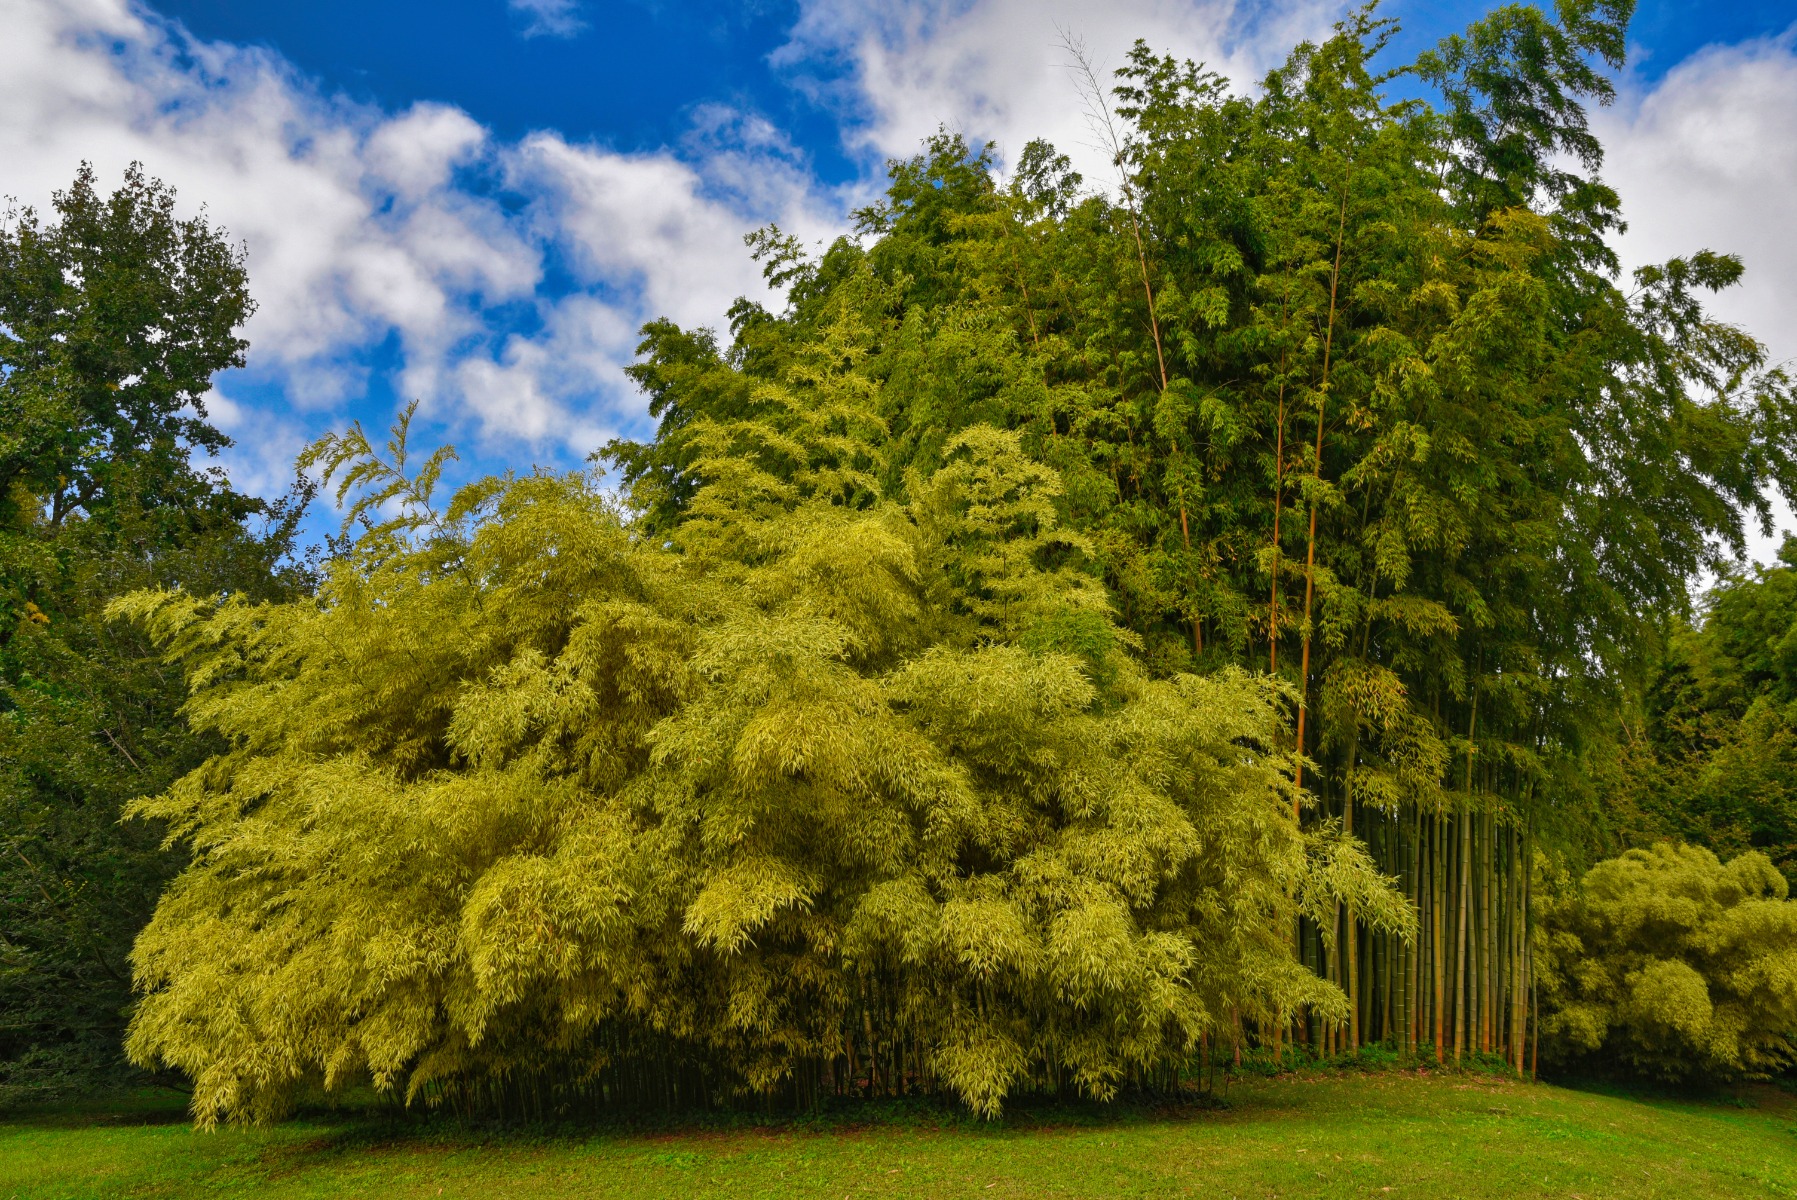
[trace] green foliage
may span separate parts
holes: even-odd
[[[642,538],[585,476],[532,476],[477,485],[428,530],[376,525],[328,573],[316,601],[278,604],[147,591],[114,605],[165,645],[192,683],[189,719],[230,746],[135,812],[162,820],[197,853],[137,943],[132,1057],[189,1073],[201,1122],[275,1117],[308,1082],[337,1088],[363,1077],[412,1098],[455,1100],[529,1078],[626,1097],[632,1071],[704,1071],[711,1097],[815,1087],[820,1076],[949,1091],[986,1115],[1020,1087],[1068,1085],[1094,1097],[1180,1064],[1237,1012],[1268,1018],[1301,1004],[1339,1014],[1341,996],[1292,960],[1288,933],[1296,914],[1354,888],[1372,918],[1402,929],[1407,916],[1353,845],[1293,826],[1279,689],[1240,672],[1152,679],[1134,663],[1075,535],[1056,519],[1059,478],[1023,453],[1018,435],[976,426],[948,441],[937,470],[909,474],[903,499],[878,486],[883,433],[855,364],[864,327],[843,308],[816,355],[755,390],[756,418],[690,422],[694,491],[686,519],[665,537]],[[374,488],[406,478],[355,433],[316,452]],[[416,478],[395,494],[430,502]]]
[[[119,823],[125,801],[162,790],[217,748],[179,719],[185,685],[138,632],[105,622],[105,603],[122,592],[156,585],[203,595],[289,596],[304,585],[303,573],[277,564],[288,554],[302,497],[271,507],[238,495],[190,456],[229,444],[202,416],[211,372],[241,360],[235,326],[249,313],[239,254],[202,221],[176,221],[171,193],[133,167],[110,199],[96,195],[88,168],[57,199],[58,221],[47,226],[28,210],[0,230],[0,684],[0,1064],[0,1102],[119,1078],[127,1070],[120,1047],[130,999],[128,951],[163,885],[182,862],[152,825]],[[245,524],[259,510],[267,520],[260,531]]]
[[[1094,78],[1088,102],[1119,173],[1113,195],[1084,193],[1052,146],[1027,146],[1008,185],[992,169],[999,152],[942,132],[890,170],[890,195],[860,214],[860,231],[813,261],[774,228],[750,239],[771,280],[789,288],[784,312],[738,306],[729,344],[661,322],[648,327],[636,369],[661,423],[655,443],[608,446],[632,504],[659,537],[697,518],[694,496],[727,456],[703,457],[694,430],[764,412],[785,373],[823,353],[837,312],[854,311],[865,330],[853,353],[885,435],[866,477],[895,499],[942,467],[959,433],[983,425],[1005,430],[1061,480],[1053,511],[1104,584],[1119,620],[1112,636],[1149,678],[1265,669],[1295,694],[1309,824],[1359,833],[1435,926],[1419,970],[1360,989],[1356,972],[1397,971],[1407,952],[1364,925],[1353,905],[1299,931],[1307,961],[1363,997],[1367,1025],[1463,1053],[1498,1040],[1521,1063],[1527,992],[1526,891],[1537,845],[1584,864],[1614,850],[1618,713],[1634,703],[1663,628],[1689,611],[1691,581],[1729,568],[1778,490],[1797,494],[1797,391],[1755,338],[1707,311],[1708,296],[1740,281],[1741,262],[1703,249],[1621,278],[1614,251],[1622,199],[1605,184],[1587,107],[1613,98],[1631,4],[1581,1],[1544,9],[1507,4],[1398,71],[1428,84],[1434,101],[1393,98],[1385,54],[1394,27],[1363,8],[1319,42],[1302,44],[1250,94],[1200,66],[1135,47],[1108,98]],[[1783,744],[1769,735],[1742,744],[1740,807],[1783,808],[1783,791],[1762,789]]]
[[[120,1047],[131,997],[128,954],[162,887],[182,865],[182,854],[163,848],[161,829],[141,822],[120,824],[124,803],[138,796],[161,791],[217,748],[211,740],[192,734],[178,713],[187,689],[143,635],[105,621],[102,607],[115,594],[149,585],[267,596],[290,596],[304,581],[277,563],[290,547],[291,526],[282,522],[261,533],[232,527],[176,547],[160,547],[148,562],[122,559],[111,546],[96,550],[67,533],[54,544],[65,565],[46,601],[55,616],[46,623],[22,621],[0,651],[0,901],[5,913],[0,956],[0,1101],[119,1080],[125,1067]]]
[[[0,232],[0,521],[8,525],[42,505],[53,527],[77,511],[102,522],[113,511],[130,511],[179,523],[198,511],[240,519],[256,506],[224,486],[221,473],[192,468],[191,450],[216,451],[230,442],[206,420],[205,395],[215,372],[242,364],[245,344],[236,331],[255,309],[247,294],[242,254],[203,218],[176,218],[173,192],[132,164],[120,189],[107,198],[96,192],[93,169],[84,163],[69,190],[54,195],[58,221],[46,227],[32,209],[9,213]]]
[[[1761,853],[1745,853],[1725,865],[1705,848],[1662,843],[1597,864],[1583,877],[1582,886],[1544,906],[1546,958],[1542,968],[1543,1052],[1561,1062],[1675,1080],[1708,1080],[1765,1077],[1797,1062],[1797,902],[1790,901],[1786,880]]]
[[[1306,696],[1315,787],[1334,809],[1355,794],[1377,809],[1485,806],[1584,850],[1595,799],[1584,776],[1660,614],[1683,610],[1689,580],[1741,549],[1748,519],[1767,520],[1769,487],[1793,484],[1797,397],[1756,340],[1706,314],[1702,296],[1739,280],[1740,262],[1706,251],[1643,270],[1628,290],[1613,277],[1617,198],[1595,176],[1602,158],[1583,105],[1611,98],[1628,4],[1500,8],[1410,68],[1441,91],[1441,109],[1385,96],[1389,76],[1374,66],[1392,26],[1360,11],[1321,44],[1299,46],[1254,96],[1236,95],[1221,77],[1136,47],[1116,89],[1121,200],[1082,194],[1051,146],[1027,146],[1008,189],[992,178],[993,151],[941,133],[914,159],[893,163],[891,195],[861,214],[861,241],[837,243],[816,263],[773,228],[752,239],[773,281],[790,286],[787,312],[738,309],[731,346],[660,322],[648,327],[636,373],[662,423],[655,444],[608,447],[636,506],[661,530],[679,524],[696,485],[690,424],[756,412],[766,383],[818,348],[834,305],[855,307],[869,332],[861,352],[890,439],[879,481],[896,495],[909,468],[930,472],[957,431],[979,423],[1010,429],[1064,481],[1056,511],[1081,534],[1150,673],[1267,664]]]
[[[1096,1096],[1171,1075],[1205,1037],[1361,1041],[1361,1027],[1522,1062],[1529,865],[1543,837],[1579,857],[1597,842],[1593,776],[1641,657],[1699,573],[1725,566],[1778,487],[1797,493],[1797,392],[1751,336],[1710,316],[1703,297],[1739,280],[1739,261],[1704,251],[1616,279],[1619,198],[1604,185],[1584,105],[1612,97],[1629,4],[1501,7],[1408,68],[1437,90],[1439,106],[1388,95],[1390,24],[1360,9],[1241,96],[1220,76],[1136,46],[1113,94],[1089,97],[1119,174],[1116,197],[1088,194],[1053,147],[1032,142],[1004,184],[994,149],[939,132],[821,257],[772,226],[747,239],[786,307],[733,306],[729,339],[651,321],[632,371],[660,425],[654,443],[612,442],[600,456],[623,476],[622,510],[584,476],[493,479],[433,506],[444,453],[409,467],[402,424],[382,458],[359,429],[313,448],[365,530],[314,601],[280,604],[147,592],[120,605],[188,674],[191,719],[230,747],[139,808],[200,851],[139,944],[134,1055],[193,1074],[200,1120],[277,1115],[304,1083],[372,1079],[403,1094],[474,1106],[528,1079],[612,1097],[945,1088],[987,1114],[1019,1088],[1074,1088]],[[1424,962],[1404,942],[1424,910],[1432,923]]]
[[[1755,849],[1767,855],[1789,880],[1797,876],[1797,547],[1797,545],[1789,541],[1780,552],[1782,565],[1728,574],[1709,591],[1699,626],[1674,625],[1648,685],[1641,717],[1627,726],[1612,810],[1620,837],[1643,841],[1665,836],[1689,840],[1728,857]]]

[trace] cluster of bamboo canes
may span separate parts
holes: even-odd
[[[1294,1024],[1294,1037],[1324,1056],[1353,1053],[1370,1044],[1387,1044],[1404,1056],[1459,1064],[1470,1054],[1499,1055],[1519,1073],[1534,1071],[1536,1030],[1530,879],[1532,860],[1531,832],[1491,809],[1467,806],[1430,812],[1414,806],[1392,814],[1369,808],[1357,814],[1349,803],[1339,815],[1364,840],[1384,869],[1395,877],[1417,915],[1418,936],[1411,942],[1364,928],[1351,909],[1338,905],[1334,930],[1302,920],[1298,941],[1305,964],[1343,989],[1349,997],[1350,1020],[1339,1027],[1300,1017]]]

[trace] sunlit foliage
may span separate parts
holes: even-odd
[[[1663,843],[1598,864],[1584,877],[1581,887],[1550,906],[1545,918],[1552,932],[1541,978],[1550,1015],[1544,1023],[1547,1054],[1589,1069],[1634,1071],[1671,1080],[1765,1077],[1797,1061],[1797,905],[1788,901],[1788,884],[1762,853],[1749,852],[1725,864],[1704,848]]]
[[[273,506],[237,492],[204,456],[231,444],[206,418],[205,399],[213,372],[243,362],[238,328],[251,311],[241,251],[204,218],[178,219],[173,191],[132,165],[110,195],[85,165],[44,215],[27,208],[0,215],[0,1103],[133,1078],[119,1048],[131,999],[129,950],[164,885],[183,861],[152,823],[120,824],[122,804],[137,795],[161,791],[217,748],[179,719],[186,688],[138,630],[104,620],[105,603],[125,591],[157,585],[265,598],[291,595],[304,586],[305,572],[287,561],[303,495]]]
[[[859,231],[814,255],[773,228],[750,241],[789,303],[780,313],[739,304],[729,344],[661,322],[649,327],[637,374],[661,423],[654,443],[610,446],[648,529],[678,529],[702,475],[694,423],[755,411],[760,384],[815,347],[832,309],[853,293],[875,329],[865,362],[889,436],[882,483],[933,470],[957,432],[977,424],[1006,428],[1061,478],[1060,519],[1083,536],[1141,666],[1152,675],[1245,669],[1281,677],[1299,699],[1294,736],[1317,820],[1340,820],[1399,878],[1425,933],[1411,946],[1364,927],[1351,906],[1301,930],[1302,957],[1355,997],[1341,1046],[1386,1039],[1410,1049],[1499,1049],[1523,1063],[1529,1010],[1528,881],[1540,847],[1580,864],[1616,851],[1609,789],[1622,711],[1670,616],[1687,612],[1692,580],[1727,567],[1780,488],[1797,491],[1797,394],[1754,337],[1709,313],[1706,296],[1740,280],[1740,260],[1703,250],[1623,276],[1614,246],[1625,203],[1605,182],[1587,108],[1613,99],[1630,4],[1499,7],[1406,68],[1435,100],[1400,99],[1388,68],[1392,26],[1365,9],[1293,53],[1253,91],[1138,44],[1110,89],[1094,77],[1086,99],[1114,173],[1084,182],[1050,145],[1027,145],[1002,174],[996,149],[944,133],[892,168],[888,195],[858,214]],[[1291,1034],[1331,1048],[1338,1035],[1321,1022],[1298,1022]]]
[[[1655,665],[1638,713],[1627,713],[1614,810],[1620,835],[1631,838],[1683,838],[1728,856],[1758,849],[1790,878],[1797,878],[1797,707],[1797,542],[1787,541],[1776,565],[1725,574],[1708,593],[1698,622],[1676,620]]]
[[[1361,854],[1323,829],[1305,837],[1292,820],[1281,696],[1241,671],[1151,678],[1135,663],[1077,535],[1057,522],[1058,476],[1021,452],[1018,435],[976,425],[943,444],[940,465],[895,496],[880,486],[881,422],[867,406],[854,311],[841,311],[816,358],[755,390],[755,418],[698,421],[689,430],[703,484],[668,539],[642,537],[584,475],[489,480],[429,508],[436,459],[405,475],[403,428],[380,459],[356,432],[316,452],[400,516],[370,526],[312,601],[281,606],[146,592],[117,605],[167,645],[194,687],[189,717],[233,746],[137,812],[165,819],[196,853],[138,944],[133,1056],[190,1073],[199,1119],[276,1116],[301,1084],[359,1080],[431,1099],[536,1076],[597,1091],[620,1069],[700,1073],[711,1096],[815,1088],[841,1074],[885,1086],[942,1087],[984,1113],[1032,1081],[1107,1097],[1128,1080],[1173,1069],[1241,1015],[1269,1019],[1302,1005],[1339,1015],[1342,998],[1291,958],[1292,921],[1346,892],[1395,929],[1406,916]]]

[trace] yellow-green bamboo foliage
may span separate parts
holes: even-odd
[[[280,606],[141,592],[115,607],[153,632],[190,674],[190,718],[234,747],[136,811],[166,818],[196,852],[139,942],[131,1055],[188,1072],[198,1120],[272,1118],[302,1085],[369,1078],[410,1098],[469,1097],[540,1079],[608,1098],[941,1089],[990,1114],[1018,1087],[1063,1087],[1106,1098],[1129,1081],[1165,1078],[1201,1044],[1302,1005],[1329,1019],[1346,1014],[1340,993],[1293,960],[1289,934],[1300,906],[1316,915],[1345,895],[1394,928],[1405,912],[1353,843],[1296,829],[1276,686],[1241,673],[1149,679],[1132,660],[1076,537],[1055,522],[1058,476],[1025,456],[1015,435],[977,426],[949,443],[940,469],[888,497],[875,486],[881,431],[842,338],[756,394],[756,416],[697,428],[703,487],[671,541],[641,537],[585,475],[493,480],[463,491],[442,515],[428,506],[440,458],[408,477],[402,436],[383,462],[355,432],[314,452],[362,495],[359,516],[398,511],[335,564],[317,600]]]
[[[1544,1053],[1611,1069],[1620,1066],[1669,1079],[1763,1077],[1797,1061],[1797,903],[1788,899],[1788,882],[1764,854],[1750,851],[1723,865],[1707,848],[1662,842],[1598,864],[1585,875],[1582,887],[1545,906],[1547,953],[1542,968]]]

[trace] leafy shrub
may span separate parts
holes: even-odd
[[[1788,899],[1788,882],[1765,855],[1750,851],[1725,864],[1705,848],[1662,842],[1598,864],[1585,875],[1581,887],[1545,905],[1546,951],[1542,984],[1544,1054],[1565,1063],[1676,1081],[1763,1077],[1797,1060],[1797,904]]]
[[[137,944],[132,1056],[192,1075],[199,1120],[277,1117],[300,1086],[371,1080],[413,1098],[469,1097],[542,1077],[604,1095],[945,1090],[986,1115],[1030,1081],[1106,1098],[1143,1072],[1172,1070],[1236,1014],[1268,1020],[1301,1004],[1339,1020],[1344,999],[1291,955],[1293,920],[1348,895],[1368,919],[1399,927],[1408,915],[1355,843],[1295,826],[1278,685],[1236,671],[1154,680],[1133,663],[1077,536],[1056,521],[1057,475],[1022,453],[1017,435],[977,426],[945,445],[942,467],[887,496],[870,470],[874,444],[857,380],[825,365],[785,387],[764,386],[758,419],[700,424],[691,515],[665,539],[639,536],[585,476],[536,476],[472,485],[439,516],[428,495],[442,458],[406,476],[403,435],[383,462],[358,433],[320,446],[317,455],[367,493],[354,510],[372,526],[312,600],[283,606],[143,592],[117,606],[165,643],[192,683],[191,719],[232,746],[137,811],[166,820],[196,851]]]

